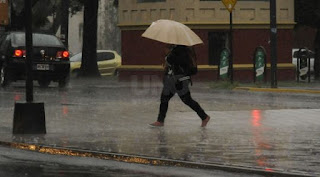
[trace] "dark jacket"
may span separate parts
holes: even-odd
[[[172,70],[174,75],[185,75],[189,72],[186,70],[188,70],[190,62],[190,49],[186,46],[180,45],[178,45],[174,47],[168,55],[166,59],[167,62],[169,66],[168,67],[166,71],[166,74],[170,74],[169,71]]]

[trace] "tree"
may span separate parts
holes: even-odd
[[[83,9],[82,7],[84,6],[84,19],[83,40],[82,59],[80,72],[79,76],[84,77],[100,77],[100,73],[98,69],[97,62],[97,56],[96,52],[97,48],[97,28],[98,12],[98,8],[99,0],[70,0],[70,6],[71,14],[74,14]],[[61,8],[64,4],[64,0],[56,0],[56,9],[60,10],[55,10],[56,14],[56,18],[54,25],[54,30],[57,30],[61,24],[64,17],[61,12],[63,8]]]
[[[53,23],[51,28],[51,32],[56,33],[61,25],[62,22],[65,17],[64,13],[63,12],[64,7],[62,6],[65,6],[64,0],[51,0],[52,9],[51,7],[51,9],[53,17]],[[77,13],[78,12],[83,10],[83,0],[70,0],[68,9],[69,8],[71,15],[73,15]]]
[[[97,64],[97,52],[96,54],[97,46],[97,24],[98,6],[99,0],[84,0],[84,20],[83,39],[82,60],[81,67],[80,76],[85,77],[100,77],[100,75]]]
[[[314,41],[315,57],[314,70],[316,79],[320,79],[320,1],[318,0],[307,0],[309,1],[303,0],[295,0],[295,18],[298,26],[299,25],[304,25],[312,27],[317,29],[317,33]]]
[[[24,5],[23,7],[24,1],[22,0],[12,0],[11,3],[11,29],[16,30],[21,30],[25,28],[24,23],[22,23],[26,20],[25,17],[25,12]],[[50,10],[47,10],[51,7],[49,6],[43,6],[42,13],[39,14],[38,11],[39,8],[36,8],[36,5],[48,4],[49,3],[47,2],[51,0],[46,0],[41,1],[37,0],[33,0],[32,3],[33,13],[33,18],[32,16],[33,22],[33,27],[38,27],[43,25],[48,21],[47,18],[49,16]],[[38,14],[37,15],[34,15],[34,14]]]
[[[82,10],[84,5],[84,21],[83,38],[82,61],[81,67],[80,76],[89,77],[99,77],[100,75],[97,64],[97,56],[96,52],[97,46],[97,28],[98,12],[99,0],[70,0],[69,8],[72,15]],[[62,12],[63,8],[61,8],[64,4],[64,0],[32,0],[33,12],[33,17],[34,21],[33,25],[36,30],[45,27],[49,22],[48,17],[53,15],[53,23],[48,31],[51,31],[52,33],[56,33],[60,26],[64,17]],[[21,5],[24,0],[12,0],[12,27],[17,30],[22,30],[24,27],[19,23],[25,20],[24,13],[24,9]],[[114,5],[117,6],[118,4],[118,0],[114,0]]]
[[[33,20],[33,29],[36,31],[45,31],[50,32],[55,34],[58,30],[64,17],[62,11],[62,6],[64,5],[63,0],[32,0],[32,8],[33,14],[32,18]],[[25,21],[25,13],[23,3],[24,5],[24,0],[11,0],[11,30],[24,30],[24,23],[20,23]],[[72,15],[82,10],[83,4],[83,0],[70,0],[70,11]],[[53,21],[51,25],[48,19],[49,15],[53,17]]]

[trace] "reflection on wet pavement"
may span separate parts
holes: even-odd
[[[252,110],[251,114],[252,116],[252,121],[251,119],[252,125],[252,132],[254,139],[253,138],[253,143],[255,146],[256,163],[261,167],[265,167],[263,168],[270,170],[268,171],[272,171],[273,170],[269,167],[276,167],[268,162],[269,160],[267,155],[263,155],[265,154],[265,151],[272,149],[272,146],[265,140],[263,135],[264,133],[264,131],[261,123],[263,118],[264,118],[261,114],[261,110]]]
[[[255,110],[251,111],[227,112],[208,112],[212,115],[219,115],[219,117],[213,119],[213,123],[205,129],[200,128],[197,122],[194,121],[194,117],[190,117],[191,112],[187,112],[176,114],[171,114],[174,120],[169,121],[165,127],[161,128],[149,128],[146,121],[138,122],[130,119],[114,121],[110,121],[108,126],[100,126],[95,122],[100,119],[96,117],[88,117],[92,120],[86,122],[86,127],[79,128],[81,123],[77,124],[77,120],[69,121],[69,126],[75,122],[77,129],[63,130],[55,131],[51,126],[51,133],[49,133],[43,138],[29,136],[20,138],[16,138],[12,141],[40,144],[47,144],[53,146],[57,146],[81,148],[100,151],[157,157],[168,159],[172,159],[197,162],[216,163],[258,167],[270,171],[274,169],[279,169],[291,171],[305,171],[319,173],[318,165],[319,148],[316,143],[319,133],[315,132],[308,132],[313,129],[319,131],[318,124],[309,124],[310,119],[317,119],[317,117],[310,117],[305,119],[305,124],[297,127],[293,124],[290,126],[282,122],[297,121],[294,117],[297,111],[289,110],[268,111]],[[309,114],[318,115],[320,110],[299,110]],[[288,118],[278,117],[284,114],[290,117]],[[179,120],[185,122],[178,125]],[[307,125],[308,129],[302,128]],[[299,134],[291,133],[292,132],[299,132]],[[66,125],[59,124],[63,127]]]
[[[14,101],[20,101],[22,96],[22,94],[20,93],[16,93],[14,96]]]

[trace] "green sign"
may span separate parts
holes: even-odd
[[[263,81],[264,77],[265,67],[265,59],[266,55],[264,49],[261,47],[260,47],[256,49],[255,56],[255,73],[256,81]]]
[[[219,69],[220,67],[219,74],[221,79],[226,79],[228,77],[229,61],[230,57],[230,53],[229,49],[225,48],[226,49],[223,49],[220,55],[220,65]]]

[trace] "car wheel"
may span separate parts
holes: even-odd
[[[0,85],[3,87],[7,86],[9,84],[8,75],[6,68],[2,63],[0,71]]]
[[[47,88],[49,85],[51,81],[49,80],[38,80],[38,84],[39,84],[41,88]]]

